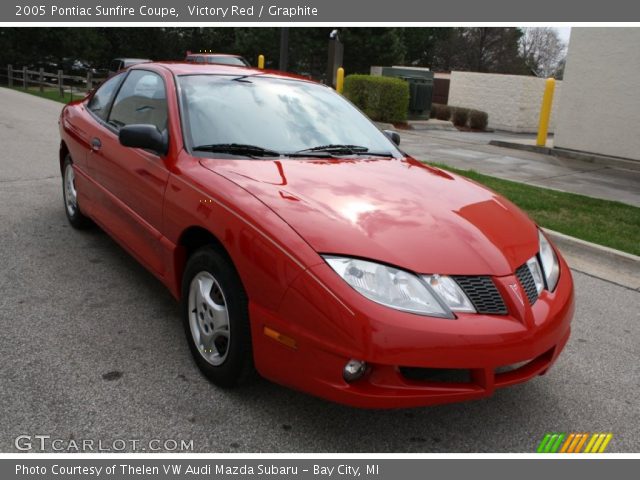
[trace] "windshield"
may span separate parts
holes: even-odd
[[[398,151],[390,140],[360,112],[340,95],[324,86],[304,81],[272,78],[264,76],[190,75],[179,77],[185,138],[191,149],[207,145],[248,145],[282,153],[291,153],[328,145],[344,145],[357,146],[368,151],[397,155]]]

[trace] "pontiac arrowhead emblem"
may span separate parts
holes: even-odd
[[[522,296],[519,287],[518,289],[518,284],[514,283],[515,284],[510,284],[509,287],[511,288],[515,295],[522,305],[523,306],[525,305],[524,300]]]

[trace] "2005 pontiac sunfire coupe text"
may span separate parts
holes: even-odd
[[[68,105],[60,116],[60,159],[66,215],[74,228],[96,222],[167,286],[180,302],[188,344],[200,369],[215,384],[228,387],[246,378],[255,369],[267,379],[337,402],[363,407],[384,408],[419,406],[490,396],[496,388],[518,383],[547,372],[567,342],[574,307],[572,277],[565,261],[533,222],[509,201],[466,179],[420,163],[399,151],[397,134],[382,131],[332,89],[294,76],[234,66],[146,63],[116,75],[83,100]]]

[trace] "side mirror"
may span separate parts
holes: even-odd
[[[397,132],[390,130],[384,130],[383,133],[397,146],[401,145],[400,144],[400,136]]]
[[[122,127],[119,131],[119,141],[121,145],[128,147],[145,149],[150,150],[160,155],[166,155],[169,143],[167,131],[160,132],[156,126],[148,124],[133,124]]]

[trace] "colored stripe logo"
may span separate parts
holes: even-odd
[[[546,433],[542,439],[537,449],[537,453],[604,453],[613,436],[613,433],[572,433],[568,434],[562,433]]]

